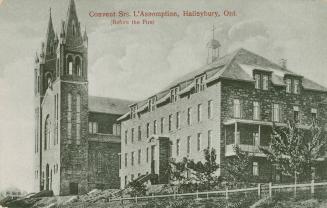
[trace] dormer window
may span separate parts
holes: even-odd
[[[254,75],[255,83],[255,87],[256,89],[260,89],[260,74],[256,74]]]
[[[178,99],[178,87],[176,87],[170,90],[170,99],[172,103],[177,101]]]
[[[263,80],[262,85],[262,89],[264,90],[268,90],[269,83],[268,80],[268,75],[263,75],[262,78],[262,82]]]
[[[134,105],[130,107],[130,115],[131,119],[136,118],[137,105]]]
[[[204,79],[205,81],[205,75],[203,75],[198,77],[197,77],[195,81],[196,81],[195,91],[198,92],[203,91],[205,88]]]
[[[300,81],[297,77],[293,78],[294,77],[289,77],[285,79],[286,87],[286,93],[289,93],[300,94]]]
[[[292,86],[292,82],[291,79],[286,79],[286,91],[287,93],[291,93]]]
[[[253,78],[255,81],[255,89],[257,89],[268,90],[269,88],[269,78],[268,74],[261,73],[257,71],[256,71],[253,76]]]
[[[295,79],[294,82],[294,94],[299,94],[299,80]]]
[[[149,99],[148,102],[148,108],[150,112],[155,110],[156,104],[155,106],[156,97],[153,97]]]

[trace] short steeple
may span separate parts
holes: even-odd
[[[219,58],[219,49],[221,45],[220,44],[218,40],[215,40],[215,29],[216,29],[214,25],[213,24],[212,33],[212,40],[210,40],[207,44],[208,52],[207,63],[209,64],[215,61]]]
[[[51,11],[51,7],[49,10],[49,18],[47,30],[46,34],[45,45],[45,51],[46,56],[48,55],[52,55],[54,54],[55,42],[54,44],[55,37],[55,33],[53,27]]]

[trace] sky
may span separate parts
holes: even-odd
[[[327,0],[223,0],[219,1],[205,0],[179,0],[173,1],[155,0],[75,0],[81,28],[86,28],[89,39],[88,61],[89,83],[89,94],[93,95],[134,100],[144,99],[161,90],[178,77],[198,68],[206,63],[207,53],[206,43],[212,38],[212,25],[216,26],[215,37],[221,44],[221,56],[242,47],[278,63],[280,59],[287,59],[287,68],[327,87],[327,20]],[[41,44],[44,40],[49,16],[50,6],[55,30],[59,33],[60,20],[65,19],[69,0],[0,0],[0,190],[12,186],[32,192],[33,178],[34,114],[33,99],[34,81],[33,74],[35,53],[40,50]],[[131,13],[138,10],[145,11],[175,11],[181,13],[186,10],[191,11],[218,11],[222,14],[224,10],[235,11],[238,16],[202,17],[151,17],[146,20],[154,20],[154,25],[111,25],[111,19],[133,20],[132,19],[142,20],[143,18],[128,17],[124,18],[102,18],[90,17],[89,12],[113,12],[123,11]]]

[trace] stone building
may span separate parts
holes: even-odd
[[[74,1],[70,0],[66,20],[61,22],[59,34],[55,33],[52,22],[51,10],[45,40],[42,44],[40,54],[36,55],[34,72],[35,80],[35,142],[34,161],[35,191],[46,190],[53,190],[54,194],[59,195],[77,194],[84,193],[93,188],[119,188],[119,163],[118,156],[120,152],[120,124],[115,120],[127,111],[130,101],[108,98],[89,96],[88,91],[88,39],[86,31],[81,32],[81,26],[78,19]]]
[[[321,124],[327,124],[327,89],[320,85],[298,74],[287,69],[285,62],[279,65],[261,56],[244,49],[240,49],[223,56],[219,56],[220,43],[213,38],[208,44],[208,64],[182,77],[160,92],[144,100],[130,105],[130,111],[118,119],[121,123],[122,132],[121,161],[120,177],[121,181],[121,187],[125,187],[130,181],[145,178],[155,178],[152,182],[165,183],[169,180],[165,172],[170,157],[180,161],[185,157],[198,161],[203,159],[203,150],[208,147],[216,149],[217,155],[217,163],[221,165],[217,174],[224,175],[224,165],[228,158],[235,156],[233,147],[236,143],[242,150],[254,153],[255,157],[252,168],[253,174],[262,176],[268,180],[278,180],[280,177],[267,162],[264,155],[260,152],[258,146],[265,146],[269,143],[273,122],[278,126],[285,126],[288,120],[294,121],[302,128],[308,128],[314,119]]]

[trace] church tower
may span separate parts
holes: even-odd
[[[45,41],[42,45],[40,55],[36,57],[35,78],[35,115],[36,119],[35,148],[39,150],[36,154],[35,159],[35,170],[39,174],[35,176],[39,182],[36,189],[43,190],[53,190],[56,195],[81,194],[87,191],[87,155],[88,103],[88,78],[87,62],[88,38],[85,30],[82,34],[80,23],[77,16],[76,7],[74,0],[70,0],[65,21],[61,21],[59,37],[54,31],[51,14],[51,9]]]
[[[207,62],[209,64],[215,61],[219,58],[219,49],[221,45],[220,44],[218,40],[215,40],[215,36],[214,31],[215,33],[215,28],[213,25],[212,31],[213,35],[212,40],[210,40],[207,44],[208,53]]]

